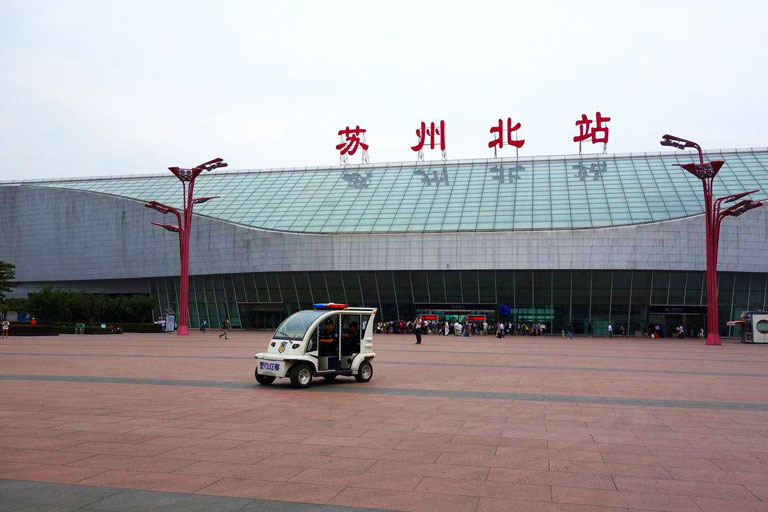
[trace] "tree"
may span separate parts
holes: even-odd
[[[5,294],[11,291],[13,288],[12,284],[15,279],[15,264],[0,261],[0,302],[5,298]]]
[[[29,293],[25,310],[31,311],[40,321],[51,322],[107,322],[118,323],[151,321],[154,302],[149,295],[120,295],[113,297],[102,294],[91,294],[83,292],[71,292],[45,287],[39,291]]]

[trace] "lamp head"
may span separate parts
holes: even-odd
[[[699,148],[698,144],[692,141],[668,134],[664,134],[660,143],[663,147],[664,146],[674,147],[683,150],[687,148]]]
[[[161,227],[171,232],[176,232],[176,233],[180,232],[180,228],[178,226],[165,224],[155,223],[151,223],[156,226]]]
[[[227,167],[229,165],[221,158],[216,158],[214,159],[199,165],[195,168],[201,170],[210,171],[217,168]]]
[[[763,203],[759,201],[748,200],[744,200],[729,208],[726,212],[726,216],[738,217],[742,215],[748,211],[763,206]]]
[[[209,196],[205,197],[195,198],[192,200],[193,204],[197,204],[204,203],[210,200],[215,199],[221,197],[219,196]]]
[[[169,206],[163,204],[156,201],[151,201],[143,205],[146,207],[155,210],[164,214],[172,213],[177,210]]]
[[[731,196],[726,196],[723,201],[723,203],[730,203],[748,195],[755,193],[759,191],[759,189],[755,189],[753,190],[744,192],[730,195]]]

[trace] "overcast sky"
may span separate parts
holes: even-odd
[[[190,166],[220,155],[235,169],[338,165],[338,131],[348,125],[366,128],[372,162],[414,160],[415,131],[421,122],[444,120],[448,159],[489,158],[490,127],[507,116],[521,123],[522,156],[577,153],[575,121],[585,112],[592,119],[596,110],[611,118],[609,152],[659,151],[658,137],[667,132],[699,141],[706,148],[766,146],[768,1],[453,2],[312,2],[12,1],[0,0],[0,180],[160,172],[170,165]],[[602,152],[602,146],[587,144],[585,152]],[[440,159],[439,151],[426,151],[425,159]],[[514,149],[503,149],[501,156],[514,156]]]

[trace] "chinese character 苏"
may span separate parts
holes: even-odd
[[[367,153],[369,146],[366,142],[365,137],[366,130],[360,128],[358,124],[353,130],[348,125],[344,130],[339,130],[338,134],[340,137],[340,142],[335,148],[340,151],[340,159],[343,164],[348,163],[348,155],[354,155],[360,146],[363,150],[363,163],[368,163],[368,155]]]
[[[348,182],[349,186],[360,189],[368,188],[370,182],[372,178],[372,171],[367,171],[364,176],[361,172],[354,172],[350,173],[344,172],[341,177],[344,180]]]
[[[435,186],[444,185],[449,185],[449,180],[447,170],[446,168],[443,168],[441,173],[437,170],[415,170],[413,174],[422,176],[422,183],[426,184],[427,186],[431,186],[433,183]]]
[[[411,147],[412,150],[417,152],[418,159],[423,160],[423,149],[426,141],[426,137],[429,137],[429,148],[433,150],[435,149],[435,140],[436,136],[439,136],[439,144],[443,159],[446,159],[445,128],[445,124],[442,119],[439,123],[439,127],[436,127],[435,123],[431,121],[429,129],[427,128],[425,122],[421,122],[421,127],[415,131],[419,140],[416,145]]]
[[[488,147],[494,149],[494,158],[497,154],[497,148],[503,148],[504,144],[504,134],[503,119],[498,119],[498,125],[490,128],[490,134],[496,134],[496,138],[488,143]],[[524,145],[525,140],[517,140],[517,133],[515,133],[515,140],[512,139],[512,133],[517,131],[522,125],[518,122],[513,127],[511,118],[507,118],[507,123],[506,132],[507,144],[515,147],[516,151]]]

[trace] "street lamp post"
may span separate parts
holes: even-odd
[[[173,213],[177,220],[177,225],[153,223],[152,224],[178,234],[179,242],[180,266],[180,290],[178,320],[179,324],[177,334],[181,336],[189,335],[188,292],[189,270],[189,247],[193,205],[203,203],[219,196],[193,198],[195,178],[204,171],[208,171],[219,168],[229,165],[219,157],[190,169],[175,167],[169,167],[170,171],[181,181],[183,194],[182,210],[154,201],[147,202],[144,206],[166,214]]]
[[[717,263],[719,248],[719,237],[722,220],[729,216],[737,217],[749,210],[762,206],[762,202],[750,200],[744,200],[732,206],[722,209],[722,205],[735,201],[753,193],[758,190],[733,194],[715,199],[713,193],[714,179],[725,162],[721,160],[705,162],[702,149],[697,143],[671,135],[665,134],[660,142],[661,146],[669,146],[683,150],[689,148],[693,148],[697,150],[699,157],[699,163],[677,164],[682,168],[702,181],[705,207],[706,246],[707,308],[707,345],[720,345],[717,280]]]

